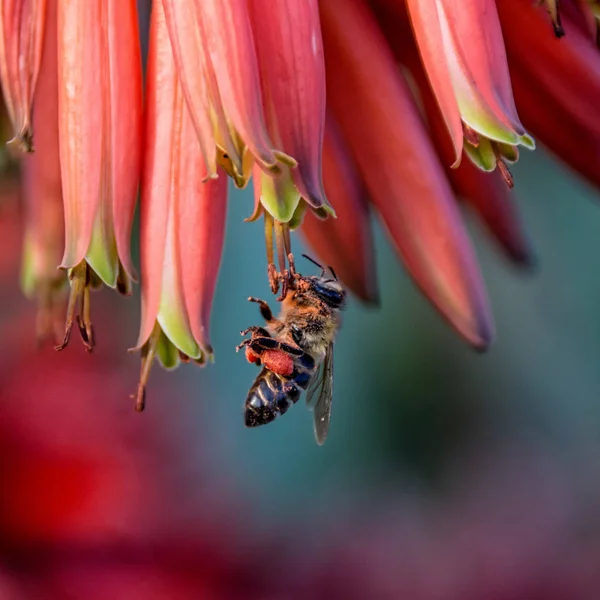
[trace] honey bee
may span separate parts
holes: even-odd
[[[245,425],[250,428],[271,422],[297,402],[303,391],[307,390],[307,402],[314,412],[314,430],[317,443],[323,445],[329,430],[333,384],[333,343],[340,324],[340,312],[344,306],[345,293],[332,268],[328,268],[332,278],[325,277],[326,270],[312,259],[303,255],[321,269],[321,275],[304,277],[291,268],[286,296],[283,300],[279,317],[275,318],[267,302],[250,296],[249,301],[257,303],[266,322],[265,327],[253,326],[241,332],[241,336],[251,333],[251,337],[243,341],[235,350],[245,349],[247,360],[263,367],[249,391],[245,404]]]

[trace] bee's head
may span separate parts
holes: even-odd
[[[328,279],[321,277],[314,276],[309,278],[312,292],[322,301],[332,308],[339,309],[343,306],[345,299],[346,292],[341,285],[336,279]]]
[[[303,256],[318,266],[322,271],[319,276],[311,276],[305,278],[309,284],[311,290],[319,299],[332,308],[337,309],[342,308],[345,300],[346,292],[338,280],[335,272],[331,266],[327,268],[332,277],[328,279],[325,275],[326,269],[311,258],[303,254]]]

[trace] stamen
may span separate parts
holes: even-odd
[[[514,178],[504,160],[499,159],[497,165],[500,172],[504,181],[509,189],[512,189],[514,186]]]
[[[125,296],[128,296],[132,294],[132,285],[131,280],[119,262],[119,266],[117,280],[117,289],[119,293]]]
[[[284,228],[287,226],[275,220],[275,240],[277,252],[277,256],[280,274],[283,274],[286,270],[286,254],[285,235]]]
[[[562,25],[560,12],[559,5],[559,0],[546,0],[547,10],[551,19],[555,37],[560,38],[566,34]]]
[[[280,296],[276,299],[279,301],[283,301],[287,295],[287,294],[291,279],[290,272],[286,265],[286,260],[290,254],[291,239],[290,237],[289,224],[275,221],[275,231],[278,259],[280,270],[278,277],[280,279],[282,286],[282,290]]]
[[[494,153],[496,160],[496,165],[505,183],[510,190],[514,187],[514,178],[508,167],[504,158],[502,154],[502,147],[498,143],[494,142],[492,145]]]
[[[479,135],[476,131],[469,126],[463,123],[463,133],[465,140],[475,148],[479,147],[480,142]]]
[[[289,288],[296,275],[295,268],[291,251],[291,237],[289,224],[277,221],[266,211],[264,212],[265,224],[265,236],[267,255],[269,284],[273,293],[277,294],[280,284],[282,288],[281,293],[276,300],[281,301],[286,297]],[[275,255],[273,246],[275,241],[275,246],[277,253],[278,271],[275,265]]]
[[[291,280],[296,279],[297,275],[298,277],[297,272],[295,266],[295,260],[293,254],[290,252],[288,255],[288,259],[290,278]]]
[[[7,142],[7,145],[15,147],[24,153],[33,153],[35,149],[33,145],[33,132],[30,126],[25,126],[16,136]]]
[[[81,302],[80,313],[77,317],[77,321],[81,336],[87,351],[92,352],[94,345],[94,330],[91,322],[90,289],[89,275],[87,272],[88,277],[86,283],[80,298]]]
[[[142,352],[140,378],[136,394],[131,396],[135,401],[135,410],[140,413],[145,409],[146,388],[153,363],[156,353],[158,342],[162,332],[159,324],[157,321],[149,338],[142,348]]]
[[[69,341],[73,322],[77,319],[78,327],[85,346],[89,353],[93,350],[94,342],[93,329],[91,321],[90,298],[90,269],[85,259],[70,270],[69,277],[71,287],[66,315],[63,341],[59,345],[55,346],[55,350],[60,351],[67,347]],[[75,314],[78,300],[80,303],[80,313],[76,318]]]
[[[265,227],[265,236],[267,257],[268,269],[268,277],[271,290],[275,295],[278,291],[279,287],[279,280],[274,262],[273,238],[274,220],[272,216],[266,211],[264,211]]]

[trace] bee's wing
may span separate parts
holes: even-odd
[[[314,412],[314,427],[315,437],[318,445],[323,445],[326,439],[328,433],[330,421],[333,389],[333,344],[330,344],[319,370],[312,379],[307,392],[307,404],[312,407]]]

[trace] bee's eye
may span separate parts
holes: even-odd
[[[302,333],[299,327],[292,325],[291,328],[292,337],[297,344],[299,344],[302,339]]]
[[[333,308],[338,308],[344,303],[344,293],[341,291],[327,284],[331,281],[327,280],[322,283],[318,282],[314,284],[313,289],[319,298]]]

